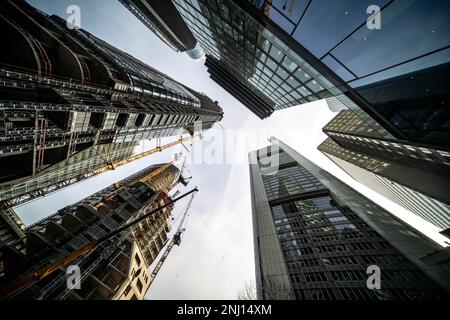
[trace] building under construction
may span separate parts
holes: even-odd
[[[5,209],[15,204],[14,199],[20,198],[29,199],[69,184],[85,174],[110,162],[126,158],[132,154],[134,145],[141,140],[170,136],[178,136],[184,133],[194,134],[194,123],[201,122],[199,128],[208,129],[223,117],[223,113],[218,104],[202,94],[194,91],[82,29],[69,27],[64,19],[56,16],[49,16],[35,9],[22,0],[0,2],[0,26],[3,31],[5,46],[0,54],[0,201]]]
[[[13,209],[7,209],[9,210],[0,211],[0,247],[20,242],[18,240],[24,237],[24,232],[25,226],[21,219],[17,215]],[[17,249],[21,249],[20,243]]]
[[[171,212],[173,208],[168,192],[179,182],[183,180],[179,169],[169,162],[168,164],[150,166],[131,176],[92,195],[73,205],[64,208],[52,215],[28,227],[25,231],[25,239],[20,240],[21,246],[19,251],[14,243],[1,249],[1,283],[0,287],[4,288],[43,267],[68,256],[78,250],[91,241],[96,240],[158,207],[168,204],[168,206],[101,243],[90,252],[69,263],[79,266],[81,271],[81,290],[68,290],[66,283],[66,267],[61,267],[40,281],[30,283],[11,298],[30,299],[142,299],[147,291],[153,278],[148,269],[166,243],[171,226]]]

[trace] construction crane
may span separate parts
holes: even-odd
[[[163,265],[166,259],[175,245],[179,246],[181,243],[181,238],[186,226],[186,222],[189,215],[189,211],[191,207],[196,192],[193,192],[190,197],[185,209],[181,217],[181,220],[177,229],[167,246],[164,252],[157,263],[154,269],[150,275],[150,281],[149,285],[151,285],[153,281],[159,272]],[[193,189],[195,190],[198,188],[196,187]]]
[[[84,245],[80,248],[57,260],[48,265],[46,265],[33,272],[31,272],[13,282],[0,291],[0,299],[6,299],[18,293],[27,287],[45,278],[60,268],[67,265],[78,258],[92,251],[102,243],[108,240],[118,234],[128,229],[134,225],[187,196],[190,194],[194,194],[199,190],[195,188],[178,197],[171,200],[165,204],[145,214],[125,225],[116,229],[100,238],[92,241]],[[175,241],[171,240],[175,243],[179,245],[181,238],[181,234],[183,230],[181,226],[185,222],[188,208],[183,215],[183,218],[178,229],[173,239],[179,239]],[[192,199],[192,195],[188,205],[190,206]]]
[[[154,153],[160,152],[171,147],[193,139],[200,135],[196,133],[195,135],[182,138],[176,141],[166,144],[144,152],[136,154],[125,159],[121,160],[111,163],[106,163],[106,165],[93,171],[93,176],[98,174],[118,167],[131,162],[142,158]]]
[[[125,159],[113,162],[102,156],[94,146],[94,149],[104,161],[106,165],[89,172],[76,177],[72,177],[60,182],[35,190],[22,194],[18,196],[0,201],[0,210],[6,210],[34,200],[42,196],[58,190],[67,186],[78,182],[97,175],[107,171],[116,169],[118,167],[147,156],[162,151],[171,147],[193,139],[202,136],[198,133],[191,136],[181,137],[176,141],[160,146],[150,150],[133,155]]]

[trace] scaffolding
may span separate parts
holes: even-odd
[[[11,197],[0,202],[0,210],[6,210],[13,207],[19,206],[66,187],[100,174],[110,170],[113,170],[128,163],[138,160],[155,153],[163,151],[174,146],[193,139],[199,136],[199,134],[192,135],[194,136],[181,137],[176,141],[168,143],[164,145],[160,145],[150,150],[133,155],[124,159],[113,162],[110,161],[111,157],[108,158],[102,155],[105,163],[104,165],[93,170],[79,175],[62,180],[44,187],[43,187]]]

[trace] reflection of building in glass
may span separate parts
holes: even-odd
[[[342,111],[323,128],[324,132],[330,137],[318,147],[323,152],[333,161],[346,171],[359,182],[365,184],[395,202],[439,227],[445,229],[450,227],[450,197],[448,191],[450,187],[450,151],[438,150],[416,144],[398,140],[385,139],[381,137],[364,122],[349,110]]]
[[[278,140],[272,137],[272,146],[251,153],[250,158],[254,160],[250,165],[256,271],[258,294],[264,299],[336,300],[417,299],[435,299],[441,295],[437,290],[436,284],[450,290],[449,284],[450,274],[442,264],[427,265],[420,259],[442,248],[419,234],[374,203],[315,165]],[[376,264],[381,268],[382,290],[368,290],[366,267]]]
[[[330,111],[334,112],[338,112],[337,113],[343,110],[345,110],[348,108],[336,97],[326,98],[326,102]]]
[[[449,121],[450,117],[449,97],[450,89],[450,3],[436,0],[411,2],[407,1],[369,0],[320,1],[282,0],[272,1],[250,0],[173,0],[185,21],[213,64],[221,66],[210,71],[213,79],[241,101],[243,96],[251,100],[251,91],[269,101],[268,106],[262,103],[259,112],[254,111],[257,106],[242,102],[260,117],[268,117],[273,110],[289,107],[333,95],[367,122],[385,138],[394,138],[426,144],[444,146],[450,145]],[[381,9],[381,29],[368,30],[366,23],[369,16],[366,12],[369,5],[378,5]],[[216,69],[222,70],[218,76]]]
[[[222,109],[209,98],[188,88],[142,62],[81,29],[68,30],[65,20],[56,16],[48,16],[36,10],[24,1],[8,1],[0,1],[0,26],[4,31],[6,47],[1,51],[0,68],[0,202],[19,195],[25,192],[33,192],[55,184],[63,184],[101,163],[100,156],[91,157],[96,153],[105,159],[102,165],[109,161],[110,156],[116,159],[128,157],[134,144],[141,140],[192,133],[195,121],[202,121],[201,128],[206,129],[222,118]]]
[[[261,21],[269,22],[269,27],[278,27],[278,34],[282,38],[300,45],[312,55],[318,63],[322,63],[332,70],[341,84],[340,88],[361,108],[377,120],[397,138],[422,143],[444,146],[450,145],[449,121],[450,117],[449,97],[450,89],[450,3],[436,0],[428,1],[404,1],[372,0],[354,1],[350,0],[329,2],[325,1],[307,1],[293,0],[264,2],[260,1],[236,1],[250,3],[261,12],[265,10],[266,16],[260,16]],[[381,29],[368,30],[366,23],[369,16],[366,12],[369,5],[378,5],[381,9]]]
[[[97,240],[108,233],[152,210],[169,202],[170,198],[167,194],[180,177],[180,170],[171,164],[163,170],[156,172],[163,165],[153,165],[74,204],[60,210],[56,213],[28,227],[25,231],[25,246],[18,249],[12,244],[1,248],[1,260],[3,268],[0,279],[0,287],[25,275],[66,256],[93,240]],[[13,298],[30,299],[142,299],[150,286],[152,279],[149,267],[167,242],[173,206],[172,204],[96,247],[93,251],[79,258],[71,263],[80,267],[82,274],[81,290],[69,290],[66,285],[66,267],[62,267],[42,280],[28,286]]]

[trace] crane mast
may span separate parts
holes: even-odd
[[[187,218],[189,215],[189,211],[193,201],[196,192],[193,192],[190,197],[185,209],[182,215],[181,220],[177,229],[155,267],[150,276],[150,286],[162,267],[166,259],[170,253],[174,245],[180,245],[181,241],[181,236],[185,229],[185,225]]]

